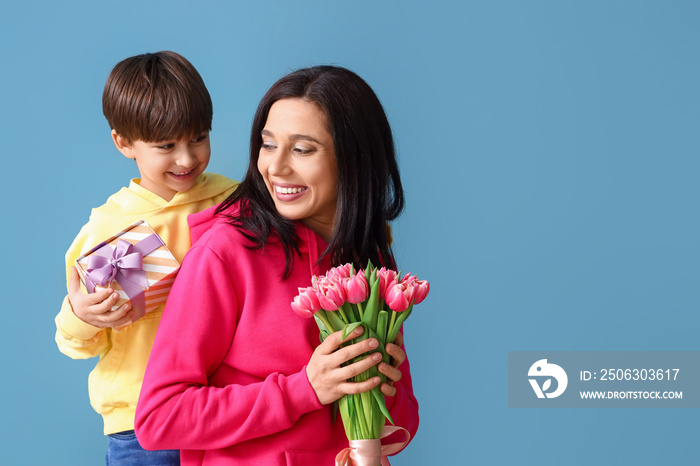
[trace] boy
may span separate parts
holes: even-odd
[[[127,58],[115,66],[107,80],[103,95],[103,112],[110,125],[112,138],[117,149],[126,157],[135,160],[141,176],[109,198],[105,204],[93,210],[88,223],[83,227],[66,254],[68,293],[56,318],[56,341],[61,352],[75,359],[99,356],[99,361],[89,377],[89,392],[92,407],[104,417],[104,434],[109,436],[106,464],[123,464],[128,456],[130,464],[179,464],[179,451],[148,452],[140,447],[133,433],[135,410],[147,362],[163,310],[163,305],[132,323],[133,312],[129,302],[112,311],[119,296],[112,288],[87,295],[81,292],[79,275],[73,266],[76,258],[97,244],[138,220],[146,220],[180,263],[190,246],[190,239],[187,216],[221,202],[234,190],[236,184],[225,177],[204,172],[210,157],[209,133],[212,119],[212,103],[208,92],[198,72],[185,58],[173,52],[164,51]]]

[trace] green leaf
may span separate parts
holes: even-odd
[[[354,309],[356,306],[350,303],[343,303],[342,308],[349,322],[357,322],[361,319],[358,319],[357,314]]]
[[[370,260],[364,272],[365,273],[365,277],[367,281],[370,288],[372,287],[374,283],[377,279],[377,273],[376,269],[371,262]]]
[[[382,361],[387,362],[389,361],[390,357],[386,352],[384,345],[375,332],[371,329],[369,329],[369,338],[376,338],[379,343],[376,350],[382,355]],[[382,378],[382,382],[386,382],[386,376],[380,372],[375,364],[364,372],[368,374],[368,377],[376,377],[377,375]]]
[[[392,343],[394,342],[397,335],[403,322],[409,317],[412,311],[412,305],[405,311],[397,313],[397,317],[396,321],[390,330],[389,334],[387,337],[387,342]]]
[[[323,322],[319,317],[318,315],[314,314],[314,319],[318,326],[319,330],[324,331],[328,331],[328,330]]]
[[[322,323],[329,334],[334,332],[335,331],[333,327],[329,321],[328,320],[327,313],[326,311],[321,309],[314,314],[314,318],[318,320],[316,320],[317,324],[319,319]]]
[[[381,411],[384,416],[389,420],[392,425],[394,425],[393,420],[386,406],[384,396],[381,392],[378,386],[373,388],[372,387],[371,392]]]
[[[346,324],[340,319],[335,311],[327,311],[326,314],[327,318],[329,322],[333,328],[334,331],[340,330],[344,328]]]
[[[323,342],[330,334],[331,333],[321,319],[320,319],[315,313],[314,318],[320,331],[319,337],[321,342]]]
[[[353,427],[350,395],[345,395],[338,400],[338,404],[347,438],[353,440]]]
[[[386,342],[387,331],[388,319],[388,311],[381,310],[378,315],[377,332],[376,332],[381,343],[383,346]]]
[[[363,321],[368,324],[370,328],[377,328],[377,321],[379,310],[379,280],[376,280],[372,286],[369,298],[368,299],[363,318]]]
[[[334,401],[331,409],[332,411],[332,422],[335,423],[337,419],[337,415],[339,411],[339,400],[335,400],[337,401]]]
[[[371,408],[372,404],[372,395],[368,392],[364,392],[359,394],[362,405],[362,412],[361,414],[363,418],[365,428],[363,432],[365,436],[364,439],[372,439],[372,431],[373,421]]]
[[[359,326],[367,327],[361,322],[354,322],[349,324],[348,324],[343,327],[342,336],[342,340],[344,340]]]

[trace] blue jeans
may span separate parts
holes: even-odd
[[[180,455],[179,450],[171,450],[149,451],[142,448],[136,438],[134,430],[110,434],[108,437],[108,445],[106,457],[106,466],[180,466]]]

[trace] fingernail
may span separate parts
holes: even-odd
[[[355,334],[359,335],[361,332],[362,334],[363,328],[361,327],[356,328],[353,332]]]
[[[372,358],[374,361],[378,361],[382,359],[382,355],[380,353],[376,353],[372,355]]]
[[[375,377],[373,380],[374,384],[376,385],[380,383],[380,379],[379,377]]]
[[[119,297],[119,294],[117,293],[113,293],[112,295],[112,299],[113,298],[115,299]]]
[[[375,339],[370,339],[369,342],[369,346],[370,348],[374,348],[378,347],[378,341]]]

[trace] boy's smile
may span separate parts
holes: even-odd
[[[207,131],[193,139],[184,138],[177,141],[149,142],[137,140],[130,143],[120,136],[113,130],[112,135],[116,146],[127,158],[131,158],[136,161],[141,177],[141,186],[168,201],[172,200],[176,193],[187,191],[193,187],[199,175],[203,173],[207,166],[210,158],[210,143]]]

